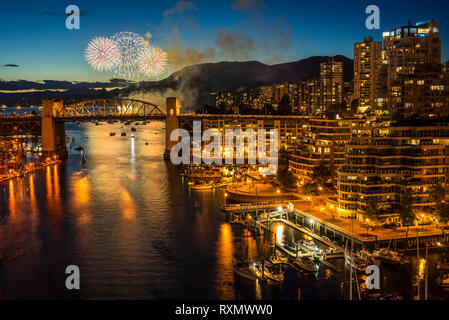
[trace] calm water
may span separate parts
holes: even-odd
[[[89,162],[82,164],[79,152],[71,150],[68,161],[64,164],[47,168],[27,177],[0,184],[0,294],[3,299],[30,298],[65,299],[77,298],[86,299],[271,299],[296,299],[300,287],[302,299],[340,299],[349,295],[347,285],[340,286],[349,280],[348,272],[333,273],[321,268],[318,280],[300,276],[294,270],[286,270],[286,282],[281,286],[253,283],[233,277],[232,259],[236,254],[243,255],[247,243],[253,258],[264,255],[263,239],[246,238],[243,227],[229,225],[219,210],[223,200],[223,191],[190,192],[174,167],[163,159],[165,131],[162,123],[154,122],[146,126],[139,126],[135,139],[130,138],[130,127],[121,128],[121,124],[95,126],[89,123],[79,127],[72,125],[67,128],[67,134],[76,139],[75,146],[83,145]],[[409,270],[399,272],[382,268],[382,286],[388,291],[411,292]],[[81,273],[81,290],[72,292],[65,289],[65,267],[72,264],[79,266]],[[294,230],[273,224],[278,239],[303,236]],[[344,271],[344,260],[333,262]],[[128,137],[121,137],[120,133],[126,129]],[[114,138],[108,135],[113,131],[118,134]],[[440,295],[439,289],[434,289],[434,293]]]

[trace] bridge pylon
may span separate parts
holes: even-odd
[[[166,120],[166,146],[164,156],[165,161],[170,159],[170,153],[172,149],[178,142],[176,141],[170,141],[170,136],[173,130],[179,129],[179,118],[181,107],[181,103],[179,98],[173,97],[168,97],[166,100],[166,107],[167,111]]]
[[[42,155],[44,158],[49,157],[58,156],[63,158],[67,156],[67,152],[65,138],[65,126],[64,122],[56,122],[55,119],[57,112],[63,109],[63,100],[43,99],[42,102],[42,132],[41,136],[42,142]]]

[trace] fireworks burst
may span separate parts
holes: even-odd
[[[138,67],[140,72],[150,78],[157,78],[161,76],[167,72],[167,68],[168,64],[167,54],[159,48],[155,48],[151,46],[147,46],[141,54],[138,60]]]
[[[144,50],[144,39],[139,35],[135,33],[131,32],[120,32],[113,36],[113,40],[117,46],[121,54],[121,63],[116,67],[114,71],[120,76],[127,77],[133,77],[137,74],[138,70],[137,65],[139,57]]]
[[[95,37],[88,45],[85,51],[85,58],[88,64],[94,69],[100,71],[111,71],[121,64],[121,54],[119,49],[113,40],[109,38],[103,37]]]

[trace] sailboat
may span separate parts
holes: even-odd
[[[248,236],[248,229],[246,229],[246,246],[245,251],[246,255],[246,259],[245,261],[241,259],[234,259],[233,264],[234,268],[234,272],[239,276],[246,279],[253,281],[257,280],[257,275],[253,268],[249,265],[249,261]]]

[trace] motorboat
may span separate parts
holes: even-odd
[[[254,281],[258,279],[257,275],[251,266],[248,265],[245,261],[241,260],[235,260],[233,264],[234,270],[235,273],[239,276],[246,279]]]
[[[401,265],[408,264],[409,262],[408,258],[405,257],[394,251],[388,249],[382,248],[384,249],[380,249],[373,252],[372,257],[377,260],[379,260],[383,263],[395,265]]]
[[[122,136],[126,136],[126,132],[122,132],[121,135]]]
[[[110,135],[111,136],[115,136],[117,134],[115,132],[111,132]]]
[[[318,270],[316,266],[312,260],[310,258],[306,257],[301,257],[293,262],[293,266],[302,271],[309,273],[316,273]]]
[[[136,132],[138,130],[136,128],[132,127],[131,130],[132,132]]]
[[[81,146],[76,147],[74,150],[77,151],[82,151],[85,149]]]
[[[321,250],[316,243],[312,240],[300,240],[299,242],[299,246],[309,251],[314,252],[320,252]]]

